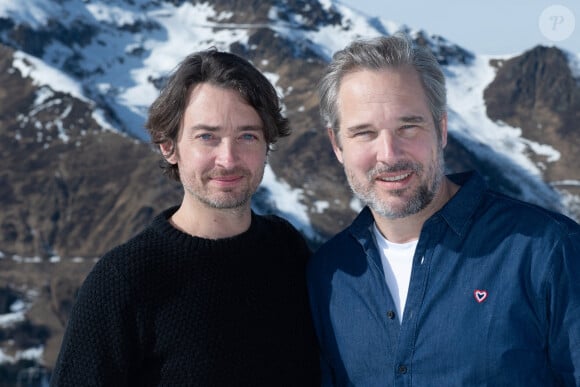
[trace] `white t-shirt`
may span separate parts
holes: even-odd
[[[401,323],[404,310],[410,281],[413,259],[418,240],[413,241],[401,244],[389,242],[383,235],[382,236],[375,223],[373,227],[375,237],[380,255],[386,282],[396,306],[399,320]]]

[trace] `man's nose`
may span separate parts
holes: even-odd
[[[237,160],[237,152],[235,142],[228,139],[222,139],[222,140],[216,150],[217,154],[216,155],[216,164],[217,164],[225,168],[227,168],[235,164]]]
[[[396,136],[393,135],[390,131],[386,130],[381,130],[377,138],[375,143],[376,151],[376,155],[377,161],[387,164],[391,164],[398,159],[401,152],[401,145]]]

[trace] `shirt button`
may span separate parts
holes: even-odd
[[[387,317],[390,319],[394,319],[395,315],[395,312],[391,310],[390,309],[387,313]]]
[[[398,373],[403,374],[407,373],[408,370],[406,366],[402,365],[399,365],[398,368]]]

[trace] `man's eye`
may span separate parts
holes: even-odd
[[[368,137],[373,135],[373,131],[367,130],[363,130],[365,131],[360,131],[354,132],[352,136],[355,137]]]
[[[255,134],[249,133],[245,133],[241,135],[241,139],[247,141],[253,141],[258,139],[258,138]]]
[[[197,138],[201,139],[202,140],[210,140],[214,138],[214,136],[210,133],[200,133],[202,134],[198,134]]]
[[[411,136],[415,134],[416,133],[419,126],[415,125],[404,125],[399,128],[399,133],[404,136]]]

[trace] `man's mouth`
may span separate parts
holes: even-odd
[[[233,176],[217,176],[213,177],[213,180],[227,182],[236,181],[242,178],[241,177],[240,175],[237,175]]]
[[[413,172],[409,172],[407,173],[391,176],[381,176],[377,177],[377,180],[379,180],[387,182],[398,182],[407,179],[412,173]]]

